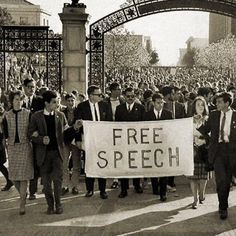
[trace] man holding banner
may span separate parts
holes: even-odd
[[[168,120],[173,119],[172,112],[168,110],[164,109],[163,110],[164,104],[164,99],[162,94],[158,93],[157,93],[152,96],[152,100],[154,104],[154,109],[146,113],[146,115],[145,120],[149,121],[160,120]],[[167,177],[161,177],[160,176],[159,181],[157,177],[152,177],[151,180],[152,184],[153,194],[158,195],[160,195],[160,200],[164,202],[168,198],[166,197],[167,187]]]
[[[87,91],[88,95],[88,100],[79,104],[75,112],[75,120],[80,120],[101,121],[111,121],[112,117],[109,116],[107,104],[103,102],[100,98],[102,94],[101,89],[97,86],[93,85],[89,87]],[[86,176],[86,186],[87,192],[85,196],[87,197],[91,197],[94,193],[94,183],[95,179]],[[106,188],[106,179],[102,178],[98,178],[98,181],[100,193],[100,197],[103,199],[107,199],[107,194],[105,190]],[[79,134],[75,139],[76,143],[78,141],[83,143],[83,128],[81,128]],[[88,156],[86,152],[85,151],[86,159],[92,157]],[[102,131],[101,129],[99,133],[103,132]]]
[[[125,103],[118,106],[117,105],[115,116],[115,120],[118,121],[129,121],[127,122],[134,121],[144,121],[145,113],[145,109],[143,105],[136,103],[135,102],[135,94],[133,88],[127,88],[125,91],[125,98],[126,102]],[[120,180],[121,184],[121,193],[119,194],[119,198],[123,198],[127,196],[128,194],[127,190],[129,187],[129,183],[128,179],[125,178]],[[133,184],[137,193],[143,193],[143,191],[140,185],[140,178],[137,178],[133,179]]]

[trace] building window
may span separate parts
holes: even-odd
[[[28,25],[28,17],[20,17],[20,25]]]
[[[49,26],[49,20],[47,20],[47,26]]]
[[[44,18],[43,20],[43,26],[47,25],[46,24],[46,20]]]

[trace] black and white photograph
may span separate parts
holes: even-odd
[[[0,236],[152,236],[236,236],[236,0],[0,0]]]

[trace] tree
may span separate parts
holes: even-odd
[[[182,64],[188,67],[192,67],[191,68],[195,65],[195,62],[194,58],[197,51],[197,49],[195,48],[190,48],[192,49],[188,49],[184,56],[183,55]]]
[[[229,34],[226,38],[219,41],[211,44],[203,50],[200,50],[195,56],[196,65],[201,66],[202,66],[214,69],[225,69],[229,70],[234,71],[236,70],[236,40],[235,36]]]
[[[158,63],[159,61],[159,57],[158,53],[154,50],[153,50],[150,55],[151,59],[149,62],[151,65],[154,65]]]
[[[150,56],[146,49],[143,46],[139,36],[135,35],[131,33],[126,29],[122,26],[117,28],[116,28],[105,35],[105,65],[106,69],[113,69],[118,68],[116,69],[133,68],[138,68],[142,66],[149,66]]]
[[[0,26],[9,25],[13,25],[14,23],[14,22],[11,15],[8,11],[7,8],[1,8],[0,6]]]

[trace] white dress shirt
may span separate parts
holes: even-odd
[[[129,111],[129,107],[130,107],[130,111],[133,109],[134,103],[130,104],[126,103],[127,110]]]
[[[49,116],[50,115],[54,115],[54,111],[51,112],[51,113],[46,110],[46,108],[44,108],[43,114]]]
[[[224,128],[224,140],[226,143],[229,142],[230,132],[232,118],[233,112],[231,108],[229,108],[229,109],[225,114],[226,114],[226,118]],[[221,138],[221,127],[224,114],[224,112],[221,111],[220,119],[219,134],[219,142],[223,142],[223,140]]]
[[[93,122],[94,121],[96,121],[95,111],[94,108],[94,104],[89,101],[91,111],[92,115]],[[100,121],[100,115],[98,103],[95,103],[95,107],[97,114],[98,121]]]
[[[158,112],[154,107],[154,111],[156,118],[156,119],[160,119],[162,112],[163,109],[162,109]],[[158,116],[159,113],[159,118]]]
[[[30,100],[30,106],[32,105],[33,95],[30,97],[26,96],[25,98],[26,108],[30,109],[30,108],[28,105]]]

